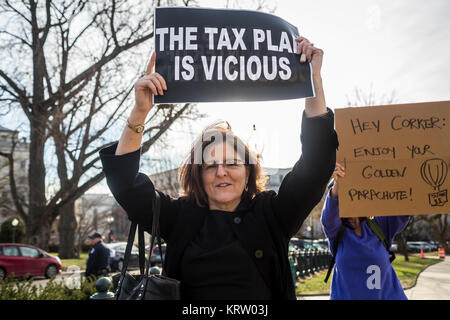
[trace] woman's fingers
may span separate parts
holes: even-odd
[[[306,62],[307,58],[306,48],[312,45],[309,40],[303,37],[300,37],[295,39],[298,43],[297,48],[297,54],[300,54],[300,62],[302,63]]]
[[[157,73],[156,72],[150,75],[145,75],[144,77],[140,78],[145,81],[151,81],[156,88],[157,88],[157,92],[156,95],[161,94],[159,95],[164,95],[164,94],[163,90],[167,90],[167,86],[165,81],[163,77]]]
[[[297,46],[297,54],[305,53],[304,52],[305,47],[311,44],[309,41],[310,40],[305,39],[301,41],[300,41]]]
[[[343,167],[340,163],[336,162],[335,167],[340,169],[344,171],[345,171],[344,165]]]
[[[154,74],[157,79],[158,79],[161,84],[163,89],[166,90],[167,90],[167,85],[164,78],[159,74],[155,72]]]
[[[158,94],[162,95],[164,94],[163,91],[163,87],[158,78],[152,75],[153,76],[148,79],[154,84],[158,91]]]
[[[153,53],[150,60],[148,66],[147,64],[146,75],[149,75],[154,72],[153,71],[155,65],[156,59],[156,52],[153,52]]]
[[[312,45],[308,45],[310,46],[307,46],[305,51],[307,60],[310,61],[311,61],[312,57],[312,54],[315,53],[315,49]]]
[[[148,79],[149,80],[142,80],[143,86],[147,87],[153,94],[154,95],[158,95],[157,89],[155,85],[152,81]]]
[[[333,171],[345,172],[345,168],[341,166],[336,165],[335,170]]]
[[[309,41],[307,38],[303,37],[299,37],[295,39],[296,42],[300,42],[304,40]]]

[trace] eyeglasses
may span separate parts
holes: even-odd
[[[203,163],[201,167],[202,169],[207,170],[216,170],[220,164],[222,165],[224,169],[228,169],[239,168],[245,165],[244,161],[243,161],[239,159],[231,159],[227,160],[223,163],[211,162]]]

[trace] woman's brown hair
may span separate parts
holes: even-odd
[[[258,157],[254,154],[244,142],[232,132],[231,127],[226,120],[213,124],[204,129],[197,139],[195,140],[191,149],[178,173],[180,186],[181,186],[186,197],[196,202],[196,204],[203,207],[209,204],[207,195],[204,189],[202,181],[202,164],[205,163],[204,158],[204,152],[206,148],[209,148],[219,143],[228,143],[232,142],[234,151],[240,154],[249,173],[248,183],[242,195],[242,200],[251,200],[259,193],[265,190],[265,187],[268,177],[264,175]]]

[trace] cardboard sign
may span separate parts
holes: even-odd
[[[386,216],[399,215],[450,214],[449,194],[450,184],[449,170],[450,162],[450,101],[435,102],[335,109],[336,130],[339,138],[338,162],[345,166],[345,178],[339,180],[339,209],[341,217]]]
[[[299,63],[300,55],[296,54],[297,44],[295,40],[299,35],[297,28],[282,19],[270,14],[256,11],[195,8],[164,7],[155,9],[155,31],[156,71],[165,78],[168,90],[162,96],[154,96],[154,103],[214,102],[278,100],[310,97],[314,95],[310,63]]]

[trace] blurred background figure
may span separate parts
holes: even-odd
[[[105,246],[102,240],[102,236],[99,232],[95,232],[89,236],[92,248],[89,254],[87,262],[86,267],[85,277],[90,281],[95,277],[102,276],[107,276],[108,270],[108,265],[110,253],[109,249]]]

